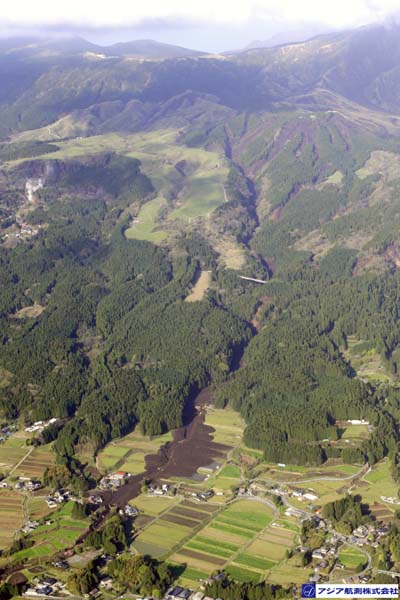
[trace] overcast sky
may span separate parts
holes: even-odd
[[[27,32],[37,32],[78,33],[94,41],[105,43],[123,40],[151,37],[158,40],[210,51],[218,51],[242,46],[255,39],[266,39],[278,32],[287,31],[310,30],[311,34],[323,30],[342,29],[383,20],[400,9],[399,0],[287,0],[114,0],[110,2],[95,0],[14,0],[6,2],[0,0],[0,32],[4,35]]]

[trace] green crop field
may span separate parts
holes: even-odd
[[[165,207],[167,203],[163,197],[157,197],[143,205],[137,217],[137,221],[125,231],[125,236],[129,239],[147,240],[148,242],[159,243],[167,236],[167,232],[157,228],[157,218],[162,207]]]
[[[375,348],[370,348],[364,340],[359,340],[354,336],[348,336],[347,340],[348,344],[348,348],[344,353],[359,377],[366,381],[378,383],[394,383],[393,377],[384,364],[380,355]]]
[[[355,570],[366,562],[366,558],[365,555],[353,548],[344,546],[339,552],[338,558],[341,563],[348,569],[355,569]]]
[[[398,491],[398,486],[392,478],[390,470],[390,461],[386,459],[373,466],[371,472],[366,475],[363,480],[354,487],[354,493],[357,493],[361,495],[364,502],[368,503],[371,507],[376,503],[382,503],[381,496],[397,497]],[[386,503],[386,506],[391,513],[395,507]]]
[[[219,474],[220,477],[225,478],[240,478],[241,474],[240,468],[238,466],[234,465],[227,465],[227,466],[223,468]]]
[[[210,166],[203,170],[198,171],[193,177],[183,193],[184,201],[182,206],[172,211],[169,219],[180,219],[189,220],[193,218],[204,216],[208,216],[217,208],[225,202],[224,191],[224,183],[229,170],[225,167],[216,168],[215,165],[210,168]]]
[[[212,487],[215,491],[219,492],[223,492],[224,496],[231,496],[231,488],[234,488],[240,485],[241,478],[240,473],[240,468],[234,465],[229,465],[220,471],[218,471],[207,480],[207,487]]]
[[[359,425],[353,425],[349,424],[349,426],[344,431],[341,440],[349,440],[358,443],[360,443],[371,436],[368,430],[368,425],[361,424]]]
[[[273,561],[269,560],[249,554],[243,553],[235,558],[235,563],[236,563],[250,567],[254,567],[255,569],[266,570],[270,569],[275,564]]]
[[[298,532],[298,527],[294,520],[279,518],[273,522],[272,508],[260,502],[248,500],[237,500],[216,514],[212,521],[172,554],[169,559],[177,564],[186,564],[189,568],[207,570],[208,574],[217,568],[222,568],[241,581],[258,581],[265,578],[266,574],[282,563],[285,559],[287,549],[293,546]],[[183,583],[186,575],[186,570],[181,579]]]
[[[26,444],[28,437],[24,432],[17,432],[8,438],[4,443],[0,444],[0,470],[6,474],[18,464],[28,453],[30,449]]]
[[[149,496],[146,494],[142,494],[132,500],[131,503],[134,506],[140,511],[147,515],[152,516],[156,516],[163,512],[167,510],[178,503],[178,499],[164,496],[155,497],[157,496]]]
[[[45,501],[45,496],[30,496],[28,500],[28,508],[29,516],[31,520],[38,520],[52,512],[52,510],[47,505]]]
[[[183,571],[179,578],[179,584],[184,586],[191,587],[197,584],[201,580],[205,580],[208,576],[208,572],[204,571],[187,566],[185,566]],[[182,568],[182,565],[178,565],[176,564],[170,563],[173,567],[177,567]]]
[[[13,561],[24,560],[40,557],[51,557],[57,552],[68,548],[72,546],[77,538],[87,529],[89,523],[89,519],[75,520],[71,517],[73,503],[69,502],[60,509],[52,513],[50,520],[52,524],[46,525],[42,525],[33,532],[32,537],[35,543],[32,547],[13,554]],[[0,564],[4,564],[1,560]]]
[[[233,447],[239,443],[242,437],[245,426],[245,424],[239,413],[230,408],[218,409],[210,407],[206,414],[205,423],[215,429],[212,435],[215,442],[228,445]]]
[[[166,553],[174,546],[190,535],[191,528],[173,523],[171,523],[158,521],[153,523],[148,527],[142,531],[134,541],[134,547],[141,553],[142,544],[150,544],[158,548],[158,552],[156,552],[155,557],[160,556]]]
[[[100,469],[110,472],[118,470],[123,470],[134,474],[138,474],[144,471],[146,455],[157,453],[158,449],[164,444],[172,440],[172,432],[152,438],[144,437],[137,431],[135,431],[120,439],[107,444],[103,450],[98,454],[98,465]]]
[[[236,565],[230,565],[226,568],[226,572],[234,579],[240,582],[250,582],[259,583],[261,575],[258,572],[252,571]]]

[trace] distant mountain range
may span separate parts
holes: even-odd
[[[202,54],[201,52],[148,39],[143,39],[126,42],[121,42],[106,46],[100,45],[90,42],[79,36],[71,36],[73,37],[49,38],[25,37],[20,37],[0,39],[0,52],[11,53],[16,55],[39,56],[48,53],[52,53],[59,56],[71,56],[88,52],[110,56],[135,56],[147,58],[161,59],[166,58],[197,56]]]
[[[306,26],[292,30],[281,31],[264,40],[254,40],[243,49],[248,50],[256,48],[264,48],[282,45],[292,44],[298,42],[303,42],[319,35],[322,35],[330,32],[330,29],[321,25],[316,25],[312,26]]]
[[[255,111],[269,110],[283,103],[298,106],[313,105],[330,109],[345,101],[355,102],[379,110],[398,113],[400,104],[400,27],[373,26],[346,32],[326,34],[301,42],[267,48],[255,48],[219,57],[147,40],[116,44],[108,47],[98,46],[80,38],[50,40],[14,39],[0,42],[0,75],[2,82],[0,93],[0,106],[1,128],[5,133],[14,130],[39,127],[52,122],[71,111],[85,109],[103,102],[117,101],[126,103],[134,100],[144,103],[163,103],[188,92],[200,95],[213,95],[214,102],[236,110]]]

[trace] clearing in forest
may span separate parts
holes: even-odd
[[[203,299],[204,295],[209,288],[211,281],[211,271],[201,271],[200,275],[196,283],[192,289],[190,294],[187,296],[186,301],[189,302],[201,301]]]

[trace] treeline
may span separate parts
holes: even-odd
[[[210,584],[206,586],[206,591],[207,595],[213,598],[220,598],[223,600],[270,600],[287,598],[291,591],[280,586],[271,584],[265,582],[259,583],[241,583],[227,579],[220,581],[214,581]]]
[[[363,505],[361,501],[361,497],[357,495],[348,495],[335,501],[327,503],[323,509],[323,515],[328,521],[332,522],[337,530],[345,534],[351,534],[351,532],[362,524],[368,523],[372,521],[372,518],[369,513],[369,509],[367,505]]]

